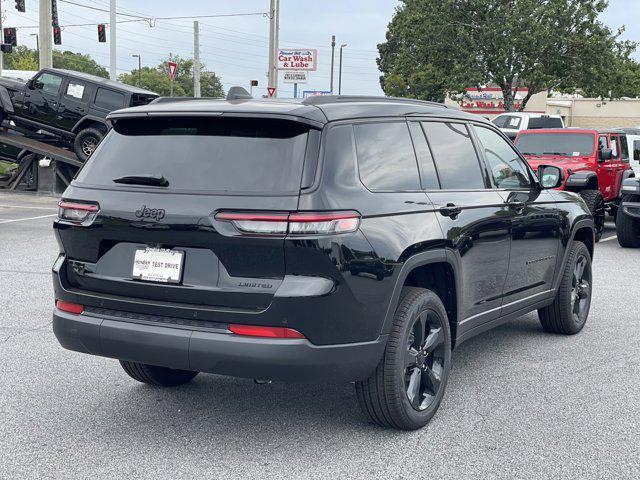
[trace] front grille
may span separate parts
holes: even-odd
[[[196,330],[216,331],[220,333],[229,333],[228,324],[216,322],[188,319],[173,317],[151,315],[129,312],[86,306],[83,311],[93,316],[107,319],[154,325],[160,325],[169,327]]]

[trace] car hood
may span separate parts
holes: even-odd
[[[5,87],[11,90],[26,90],[26,81],[19,80],[11,78],[5,77],[0,77],[0,85]]]
[[[591,164],[589,157],[556,156],[531,156],[525,155],[525,157],[530,166],[537,172],[538,166],[541,165],[554,165],[564,169],[565,170],[570,169],[573,171],[589,169]]]

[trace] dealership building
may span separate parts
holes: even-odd
[[[566,126],[596,128],[629,127],[640,127],[640,98],[626,98],[614,100],[583,98],[579,96],[565,96],[558,94],[549,95],[547,91],[543,91],[532,96],[525,107],[525,111],[529,112],[553,114],[562,116]],[[491,119],[504,112],[503,96],[499,86],[487,86],[479,88],[467,88],[464,94],[458,98],[450,97],[445,100],[445,104]],[[515,99],[516,109],[522,100],[527,93],[527,89],[519,89],[516,94]]]

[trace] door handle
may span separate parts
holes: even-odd
[[[509,208],[518,212],[522,211],[525,207],[525,202],[515,201],[507,201],[509,202],[505,202],[505,203]]]
[[[462,209],[462,208],[452,203],[447,203],[446,206],[442,206],[439,208],[439,212],[444,216],[450,217],[450,218],[454,219],[461,213]]]

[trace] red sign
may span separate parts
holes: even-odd
[[[168,63],[168,69],[169,75],[172,80],[174,79],[177,68],[177,63],[170,61]]]
[[[276,91],[276,88],[274,87],[267,87],[268,95],[270,98],[273,97]]]

